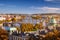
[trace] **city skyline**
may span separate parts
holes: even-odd
[[[41,13],[60,13],[60,0],[0,0],[0,13],[17,13],[28,14]]]

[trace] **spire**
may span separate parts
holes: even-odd
[[[55,25],[56,23],[56,21],[54,17],[51,17],[50,21],[50,25]]]

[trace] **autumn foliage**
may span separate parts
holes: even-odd
[[[2,29],[0,29],[0,40],[8,40],[8,32]]]
[[[43,29],[42,28],[41,24],[36,24],[34,25],[30,23],[22,23],[21,26],[21,30],[22,32],[29,31],[35,31],[39,29]]]

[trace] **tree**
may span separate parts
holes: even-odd
[[[8,40],[8,32],[6,30],[0,29],[0,40]]]
[[[21,31],[20,27],[16,27],[19,33],[20,30]]]
[[[27,31],[26,30],[26,24],[22,23],[20,27],[21,27],[21,32]]]
[[[31,31],[33,30],[33,24],[29,23],[23,24],[25,23],[21,24],[21,31],[23,32],[28,31],[26,32]]]

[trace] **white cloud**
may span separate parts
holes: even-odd
[[[60,3],[60,0],[45,0],[43,1],[55,3]]]
[[[42,7],[38,9],[45,10],[56,10],[54,11],[60,10],[60,8],[56,8],[48,7]]]
[[[60,10],[60,8],[56,8],[50,7],[37,7],[31,6],[33,7],[29,7],[33,9],[44,10]]]
[[[50,7],[31,7],[31,9],[40,11],[41,12],[52,12],[53,13],[60,12],[60,8],[56,8]]]
[[[39,10],[41,10],[45,12],[56,13],[57,11],[57,14],[59,10],[60,12],[60,8],[55,8],[47,7],[43,7]]]
[[[55,1],[53,0],[43,0],[46,1]]]

